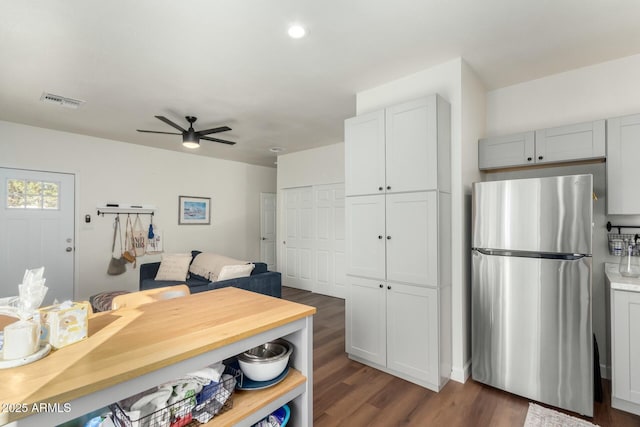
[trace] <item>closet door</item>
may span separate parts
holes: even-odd
[[[346,298],[345,245],[345,208],[344,183],[314,186],[316,232],[315,269],[315,281],[314,292],[340,298]]]
[[[386,228],[387,280],[419,285],[438,286],[438,214],[437,195],[436,191],[411,193],[391,194],[386,196]]]
[[[283,242],[285,267],[283,277],[283,285],[313,291],[313,253],[315,237],[313,201],[313,192],[311,186],[284,190],[285,218],[285,238]]]

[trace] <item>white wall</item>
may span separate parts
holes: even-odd
[[[323,184],[344,183],[345,178],[344,149],[344,143],[340,143],[331,145],[297,152],[278,156],[277,186],[279,189]]]
[[[152,148],[103,139],[4,122],[0,121],[0,166],[7,167],[73,173],[76,177],[76,283],[75,298],[84,299],[97,292],[120,289],[137,290],[139,270],[129,268],[125,274],[118,276],[107,276],[106,271],[110,256],[113,216],[96,217],[96,207],[108,201],[113,202],[156,205],[157,209],[154,222],[163,232],[165,252],[186,252],[194,249],[214,251],[236,258],[251,260],[259,259],[260,217],[259,192],[276,192],[276,169]],[[211,225],[178,225],[178,195],[211,197],[212,206]],[[160,255],[146,256],[138,260],[139,263],[159,261]],[[83,223],[86,213],[92,216],[91,224]]]
[[[601,119],[640,112],[640,54],[625,58],[578,69],[492,91],[487,94],[487,136],[492,136],[580,122],[590,120]],[[619,258],[608,256],[605,222],[610,221],[615,224],[639,224],[640,216],[606,216],[606,185],[616,185],[605,181],[605,164],[597,165],[540,170],[537,174],[558,173],[593,173],[595,190],[599,200],[594,203],[593,327],[599,344],[601,365],[608,365],[610,361],[608,295],[605,288],[603,262],[618,262]],[[531,176],[533,172],[528,171],[517,176]],[[631,197],[640,197],[637,193]]]
[[[480,82],[472,71],[460,57],[448,62],[365,91],[359,92],[356,97],[356,114],[362,114],[394,104],[434,93],[438,93],[451,104],[452,239],[452,379],[464,382],[469,375],[470,359],[470,322],[468,317],[470,276],[469,271],[469,204],[470,184],[480,178],[477,168],[477,139],[484,133],[484,90]]]

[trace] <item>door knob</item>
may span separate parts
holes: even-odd
[[[389,240],[391,239],[391,236],[387,236],[386,239]]]
[[[390,290],[391,290],[391,286],[387,286],[387,289]]]
[[[528,161],[532,161],[532,157],[528,157],[527,160]]]
[[[391,186],[387,186],[386,189],[389,190],[391,189]]]
[[[261,240],[268,240],[264,237],[262,237]]]
[[[539,156],[538,159],[541,160],[543,159],[543,156]]]
[[[378,235],[378,239],[382,239],[384,237],[382,235]]]
[[[379,288],[383,288],[383,285],[381,284],[379,284]]]
[[[66,247],[66,252],[72,252],[73,248],[72,250],[72,247]]]
[[[379,187],[379,191],[382,191],[383,189],[383,187]]]
[[[282,243],[286,245],[286,241],[282,241],[284,242]]]

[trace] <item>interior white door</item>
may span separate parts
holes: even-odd
[[[315,263],[316,269],[314,292],[340,298],[346,298],[345,231],[345,195],[344,184],[314,185],[315,204],[316,234]]]
[[[313,193],[312,187],[302,187],[283,190],[284,198],[284,208],[285,238],[283,242],[284,264],[283,285],[313,291],[313,253],[315,238],[314,222]]]
[[[2,202],[0,209],[0,297],[18,295],[18,286],[22,281],[25,270],[45,266],[46,285],[49,289],[43,305],[52,303],[55,298],[61,301],[74,298],[74,207],[75,199],[74,176],[70,174],[4,168],[0,168],[0,198]]]
[[[260,209],[261,231],[260,256],[261,261],[267,264],[268,271],[275,271],[276,267],[276,193],[260,193]]]

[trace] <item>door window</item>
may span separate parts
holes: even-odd
[[[39,181],[9,178],[7,181],[7,193],[6,206],[10,209],[28,209],[55,210],[59,210],[59,183],[55,182]]]

